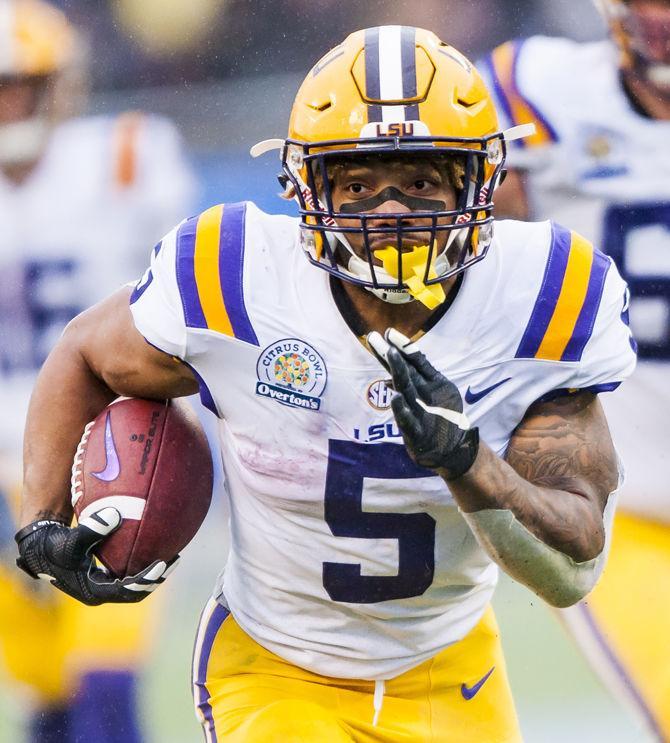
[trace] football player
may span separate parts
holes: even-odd
[[[17,534],[20,567],[86,603],[137,601],[165,580],[165,562],[149,566],[140,575],[114,581],[91,566],[88,550],[117,527],[124,513],[108,507],[70,529],[69,462],[85,424],[119,394],[162,398],[200,391],[203,401],[220,419],[220,440],[231,505],[231,556],[198,625],[193,667],[194,702],[208,741],[520,741],[491,601],[499,566],[555,606],[571,606],[591,590],[604,563],[620,471],[597,393],[616,386],[634,369],[635,357],[624,313],[626,287],[612,262],[578,234],[554,223],[493,222],[491,197],[503,167],[505,143],[528,129],[500,132],[493,102],[476,69],[462,54],[427,30],[387,25],[356,32],[322,58],[308,74],[295,99],[287,139],[260,143],[254,153],[280,148],[286,194],[299,200],[300,218],[266,215],[250,202],[215,206],[179,225],[162,240],[136,289],[119,291],[72,322],[41,369],[28,415],[21,529]],[[57,404],[47,392],[56,385],[62,391]]]
[[[667,486],[670,463],[667,418],[670,412],[668,385],[670,347],[670,157],[665,150],[665,137],[670,128],[670,3],[665,0],[603,0],[598,5],[610,27],[612,39],[583,44],[560,38],[535,37],[496,48],[482,65],[506,126],[535,120],[537,133],[510,152],[511,171],[496,198],[497,213],[565,220],[611,255],[630,287],[630,320],[643,363],[620,395],[607,396],[606,407],[615,442],[626,465],[626,480],[614,534],[613,553],[604,576],[594,594],[564,617],[592,664],[613,691],[630,702],[659,738],[670,741],[670,649],[664,639],[670,616],[670,594],[666,577],[670,571],[670,503]]]
[[[11,494],[19,491],[22,431],[30,392],[37,370],[69,319],[140,272],[147,243],[156,240],[190,208],[194,180],[181,152],[180,140],[171,122],[134,112],[115,117],[74,117],[83,102],[86,85],[86,57],[83,40],[58,9],[37,0],[0,0],[0,410],[0,490]],[[31,737],[38,741],[111,740],[135,741],[139,737],[133,703],[136,672],[142,665],[152,607],[135,613],[113,607],[92,613],[73,600],[36,590],[13,565],[0,560],[0,657],[14,681],[29,690],[36,706]]]

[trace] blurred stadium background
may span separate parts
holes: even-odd
[[[278,163],[270,156],[253,162],[247,152],[257,140],[284,135],[292,99],[305,72],[323,52],[356,29],[390,22],[428,27],[473,58],[507,39],[537,33],[564,35],[581,40],[600,37],[605,30],[590,0],[332,0],[62,0],[57,3],[87,36],[92,52],[92,96],[89,113],[113,113],[133,108],[163,114],[175,121],[182,133],[200,181],[199,206],[251,198],[266,210],[291,212],[293,206],[276,198]],[[604,691],[563,632],[558,621],[538,599],[510,581],[503,581],[496,600],[511,678],[526,740],[535,743],[556,743],[569,740],[585,743],[649,741],[635,719]],[[144,680],[143,696],[147,737],[154,743],[185,743],[202,739],[191,706],[189,672],[191,647],[197,618],[225,556],[225,514],[220,503],[213,508],[199,537],[186,551],[181,567],[164,590],[163,625],[155,642],[154,659]],[[0,743],[18,743],[24,710],[19,697],[0,694]]]

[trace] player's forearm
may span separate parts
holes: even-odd
[[[601,510],[597,498],[591,496],[589,484],[579,478],[562,478],[562,487],[533,484],[517,473],[511,465],[493,453],[489,447],[481,443],[477,458],[469,471],[461,477],[448,483],[449,487],[461,510],[467,513],[491,509],[503,509],[511,511],[515,518],[541,541],[578,562],[583,562],[592,559],[602,551],[604,544],[604,530]]]
[[[68,523],[72,516],[70,501],[70,481],[73,456],[86,423],[95,418],[116,396],[107,386],[94,375],[70,334],[67,330],[48,358],[39,375],[31,399],[27,417],[24,441],[24,480],[20,523],[22,527],[39,518],[55,519]]]

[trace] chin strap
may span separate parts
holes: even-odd
[[[395,288],[376,288],[369,286],[364,287],[374,295],[383,301],[393,304],[405,304],[415,300],[405,288],[393,289]],[[371,272],[368,262],[362,259],[351,252],[347,265],[346,271],[353,276],[357,278],[361,278],[367,281],[371,281]],[[376,278],[382,283],[393,283],[394,277],[389,274],[381,267],[376,266],[375,269]]]
[[[384,301],[393,304],[403,304],[417,300],[430,309],[434,309],[446,300],[445,291],[440,284],[425,285],[424,280],[427,266],[428,246],[417,246],[411,252],[402,253],[402,280],[405,285],[402,289],[365,287],[370,292]],[[382,261],[382,266],[375,266],[375,276],[379,283],[392,284],[398,280],[398,249],[391,246],[374,251],[375,257]],[[368,262],[360,258],[343,242],[350,255],[346,270],[353,276],[371,281],[371,272]],[[449,265],[444,253],[433,260],[428,272],[428,279],[437,278]],[[333,237],[339,239],[339,235]]]
[[[417,300],[430,309],[434,309],[446,300],[446,295],[443,288],[440,284],[425,285],[424,280],[427,272],[427,279],[435,279],[438,275],[435,268],[435,258],[428,267],[429,251],[428,245],[414,247],[411,252],[406,252],[399,256],[397,248],[389,247],[374,251],[375,258],[381,260],[385,271],[398,280],[398,268],[400,263],[402,275],[402,280],[412,298]]]

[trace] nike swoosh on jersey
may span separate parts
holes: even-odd
[[[473,404],[477,402],[497,388],[511,379],[511,377],[502,380],[482,390],[476,392],[472,390],[470,386],[467,388],[465,395],[465,402],[469,404]]]
[[[108,411],[105,426],[105,445],[106,461],[104,469],[98,473],[90,473],[98,479],[106,482],[110,482],[116,479],[120,473],[120,463],[113,436],[111,426],[110,414]]]
[[[476,695],[491,675],[495,669],[494,665],[475,685],[468,687],[464,682],[461,686],[461,693],[464,699],[469,701]]]

